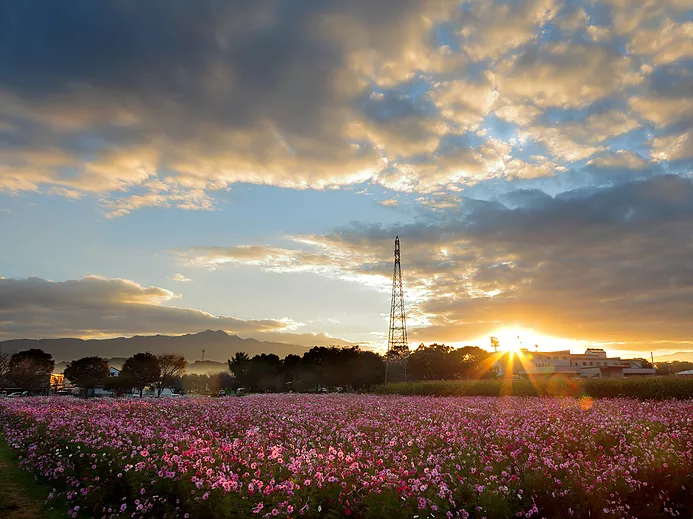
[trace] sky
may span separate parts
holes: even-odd
[[[0,0],[0,338],[98,337],[188,333],[217,328],[242,336],[307,345],[357,343],[375,349],[386,347],[395,236],[400,236],[410,345],[435,342],[489,346],[489,335],[543,349],[603,347],[612,352],[646,356],[693,349],[693,0],[266,0],[242,1]]]

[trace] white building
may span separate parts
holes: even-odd
[[[591,378],[619,378],[631,376],[654,376],[655,368],[643,368],[641,361],[623,360],[619,357],[608,357],[605,351],[600,348],[588,348],[584,354],[574,354],[567,350],[548,352],[534,352],[524,349],[512,360],[513,374],[521,376],[547,376],[555,374],[563,374],[567,376]],[[501,360],[498,364],[500,377],[504,375],[508,365],[507,360]]]

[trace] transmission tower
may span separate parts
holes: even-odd
[[[393,281],[387,352],[386,357],[385,381],[387,384],[391,364],[399,365],[403,365],[403,371],[405,382],[407,377],[406,368],[407,359],[409,352],[406,327],[406,321],[402,278],[400,256],[400,247],[399,236],[395,240]]]

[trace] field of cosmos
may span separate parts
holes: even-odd
[[[693,515],[693,406],[690,401],[640,401],[632,399],[493,397],[440,398],[403,396],[278,394],[227,398],[92,400],[44,398],[6,400],[0,403],[0,428],[24,467],[52,486],[51,500],[68,504],[71,517],[134,518],[291,517],[380,518],[469,517],[623,518],[686,517]]]

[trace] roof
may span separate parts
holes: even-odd
[[[682,372],[675,373],[675,375],[692,376],[693,376],[693,370],[688,370],[684,371],[680,371]]]

